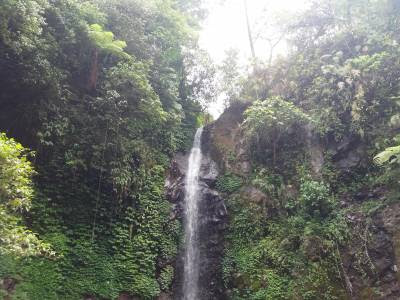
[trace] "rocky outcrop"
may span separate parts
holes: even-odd
[[[328,141],[324,147],[328,152],[331,156],[336,168],[339,170],[346,172],[350,171],[351,169],[359,166],[363,162],[363,158],[367,158],[369,157],[366,153],[364,146],[361,142],[359,137],[350,135],[343,137],[340,141],[336,141],[333,137]]]
[[[305,128],[307,139],[308,152],[310,157],[310,161],[312,169],[313,172],[316,177],[320,177],[325,160],[324,157],[324,150],[322,144],[320,140],[314,133],[314,129],[312,125],[308,124]]]
[[[348,299],[361,300],[368,299],[372,300],[385,299],[391,300],[400,299],[400,274],[398,270],[400,266],[400,204],[392,204],[379,208],[374,214],[362,212],[361,206],[368,201],[383,202],[386,191],[366,186],[363,190],[351,195],[341,195],[340,204],[348,209],[347,222],[351,224],[353,238],[346,247],[338,249],[340,256],[341,273],[343,277],[338,284],[345,287],[348,293]],[[205,138],[204,146],[217,163],[221,173],[231,172],[245,178],[251,172],[250,153],[242,132],[240,126],[243,120],[243,113],[248,105],[238,103],[229,108],[217,121],[205,128],[204,134]],[[340,176],[351,176],[352,172],[358,168],[370,163],[370,156],[366,154],[366,147],[358,136],[346,136],[338,141],[333,137],[322,140],[309,125],[304,128],[307,141],[308,155],[313,172],[317,179],[322,177],[324,165],[329,160]],[[263,210],[267,219],[280,214],[274,204],[274,200],[257,188],[251,185],[244,185],[239,192],[241,198],[251,203],[259,205]],[[321,241],[310,236],[302,244],[303,251],[310,262],[317,261],[324,255],[325,248]],[[284,187],[283,192],[289,198],[296,199],[297,188],[289,185]]]
[[[368,299],[373,300],[389,300],[400,299],[400,289],[398,267],[400,262],[398,258],[400,253],[398,238],[400,235],[400,204],[393,204],[378,206],[370,212],[366,212],[361,209],[363,203],[367,201],[375,200],[383,202],[386,191],[379,188],[372,190],[365,188],[365,190],[342,199],[342,205],[346,206],[348,210],[346,217],[347,221],[351,226],[352,234],[352,239],[345,248],[340,249],[340,256],[343,269],[342,272],[345,277],[349,294],[349,299],[360,300]]]
[[[391,203],[379,206],[374,212],[365,212],[362,207],[367,202],[382,204],[387,193],[383,188],[373,188],[366,186],[359,191],[338,194],[340,206],[347,210],[346,221],[352,230],[352,238],[346,246],[338,247],[338,271],[341,277],[337,284],[348,291],[345,299],[364,300],[389,300],[400,299],[400,274],[398,270],[400,266],[400,203]],[[221,277],[221,258],[223,254],[223,233],[227,225],[226,209],[220,194],[214,188],[218,174],[234,173],[245,179],[252,171],[250,152],[240,126],[243,120],[243,113],[248,106],[244,104],[236,104],[227,110],[220,119],[206,127],[203,134],[203,151],[205,155],[201,170],[201,187],[203,196],[201,204],[202,252],[207,254],[207,260],[203,261],[201,272],[202,283],[201,289],[207,292],[200,299],[225,299]],[[349,175],[367,162],[366,147],[358,137],[354,136],[345,137],[339,141],[332,139],[321,140],[312,128],[305,128],[305,137],[307,137],[308,155],[314,175],[318,178],[322,177],[324,165],[328,160],[341,177]],[[170,200],[174,205],[174,212],[171,217],[183,218],[184,178],[187,166],[187,155],[177,155],[172,165],[167,182],[167,193]],[[273,198],[248,182],[238,192],[241,199],[260,206],[266,218],[273,218],[280,214],[279,210]],[[311,262],[316,262],[325,255],[326,248],[319,239],[311,236],[305,238],[301,246],[307,260]],[[281,187],[281,192],[287,199],[298,199],[298,187],[288,183]],[[175,278],[175,290],[179,291],[180,277]],[[182,268],[182,262],[177,262],[177,269]]]
[[[200,276],[199,289],[202,293],[199,297],[204,300],[213,299],[225,299],[222,278],[222,269],[221,262],[223,254],[224,236],[224,231],[227,225],[227,210],[223,200],[219,193],[215,190],[216,181],[219,174],[219,166],[211,157],[209,148],[202,146],[203,157],[200,170],[200,191],[201,197],[199,205],[200,225],[199,235],[200,243]],[[166,180],[165,189],[167,198],[173,205],[173,210],[171,213],[171,218],[177,218],[183,221],[184,213],[185,181],[185,176],[187,171],[188,159],[188,154],[177,154],[173,160]],[[173,284],[174,295],[173,299],[177,299],[181,298],[183,266],[183,249],[181,249],[175,264],[175,276]],[[208,135],[203,135],[202,145],[209,145]]]
[[[4,291],[4,300],[11,300],[16,286],[18,283],[18,281],[16,279],[7,277],[6,278],[0,279],[0,296]]]
[[[249,105],[248,103],[238,103],[233,104],[223,113],[219,119],[204,128],[203,139],[204,140],[203,144],[205,151],[207,151],[212,159],[217,162],[218,166],[222,173],[228,171],[245,177],[251,173],[250,152],[248,148],[249,147],[244,137],[240,126],[243,121],[243,114]]]

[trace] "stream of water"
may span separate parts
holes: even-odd
[[[201,149],[201,142],[202,128],[199,128],[196,133],[188,162],[188,167],[185,185],[185,243],[184,266],[183,291],[183,300],[195,300],[199,299],[198,291],[199,269],[198,220],[198,203],[200,199],[199,194],[199,175],[202,156]]]

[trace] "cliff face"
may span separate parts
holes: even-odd
[[[282,277],[281,294],[270,294],[279,299],[288,299],[290,296],[282,296],[285,290],[283,282],[291,286],[292,281],[297,282],[292,289],[298,290],[299,295],[295,297],[291,294],[290,299],[400,299],[400,291],[398,267],[400,256],[400,205],[390,194],[388,188],[379,185],[357,184],[359,178],[371,176],[364,164],[372,159],[366,154],[366,146],[359,139],[349,136],[338,142],[329,139],[322,141],[312,132],[312,128],[304,128],[304,134],[307,138],[304,154],[311,170],[310,176],[316,181],[324,180],[329,185],[333,185],[326,173],[326,169],[335,174],[334,178],[344,186],[342,188],[332,189],[331,193],[336,202],[335,211],[340,216],[341,224],[346,227],[346,237],[342,240],[329,234],[322,238],[315,233],[311,234],[307,232],[307,227],[296,237],[297,241],[291,242],[282,237],[276,251],[282,251],[282,259],[292,254],[306,268],[316,265],[317,275],[297,270],[284,271],[282,265],[267,259],[268,255],[264,253],[258,257],[261,261],[255,263]],[[227,297],[250,295],[251,291],[263,290],[268,295],[273,279],[264,274],[265,280],[256,280],[251,275],[244,275],[239,265],[244,256],[241,250],[235,251],[234,240],[238,233],[236,229],[239,213],[234,208],[239,202],[242,209],[255,208],[253,216],[261,214],[260,224],[264,224],[263,233],[256,238],[263,242],[273,239],[269,228],[298,217],[296,211],[281,204],[288,199],[286,203],[297,205],[301,188],[297,173],[283,179],[279,186],[279,193],[269,192],[274,189],[273,182],[269,190],[262,187],[257,180],[259,165],[253,161],[251,151],[240,126],[243,120],[243,113],[248,105],[238,104],[230,108],[215,122],[205,128],[203,145],[205,150],[218,164],[218,170],[210,181],[204,180],[206,200],[202,203],[205,223],[217,225],[209,242],[212,247],[212,256],[216,263],[224,260],[224,265],[230,265],[224,272]],[[226,176],[235,176],[241,183],[239,188],[233,191],[223,192],[219,195],[213,190],[216,180]],[[335,227],[328,222],[335,217],[331,216],[320,222],[321,226]],[[222,203],[221,194],[227,204],[229,219],[228,223]],[[227,237],[224,244],[223,234],[225,225]],[[275,253],[275,259],[280,259],[280,253]],[[206,215],[213,212],[216,219],[212,221],[214,217]],[[204,162],[204,167],[209,164],[210,160]],[[328,274],[322,280],[322,274]],[[219,285],[222,281],[213,281]],[[254,240],[248,243],[258,243]],[[205,267],[203,274],[207,272]]]
[[[250,173],[251,169],[249,148],[240,129],[240,125],[243,121],[243,113],[250,104],[240,103],[236,103],[229,108],[225,113],[221,115],[219,119],[205,127],[203,135],[204,135],[204,147],[207,152],[217,162],[219,167],[223,173],[232,171],[236,173],[245,175]]]
[[[203,156],[201,164],[200,175],[200,187],[199,218],[200,262],[199,279],[200,299],[225,299],[224,290],[224,285],[222,281],[222,261],[224,245],[224,232],[227,222],[227,210],[220,194],[215,188],[217,178],[220,173],[218,165],[211,158],[209,151],[204,147],[202,147]],[[166,193],[168,200],[174,204],[172,218],[179,218],[183,223],[184,213],[185,177],[187,172],[188,154],[177,154],[172,162],[166,183]],[[173,299],[178,299],[182,297],[181,293],[183,280],[183,246],[182,244],[175,265],[175,276],[173,285],[174,295]],[[203,135],[202,144],[204,145],[209,144],[207,135]]]

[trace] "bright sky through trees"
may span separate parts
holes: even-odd
[[[250,51],[245,20],[243,0],[229,0],[223,1],[208,0],[208,4],[209,14],[207,19],[204,24],[200,39],[201,44],[210,54],[217,63],[223,59],[225,51],[230,48],[238,48],[244,57],[250,57]],[[261,27],[261,16],[266,14],[271,15],[275,15],[284,11],[288,13],[293,13],[297,11],[301,11],[305,6],[306,0],[248,0],[250,22],[255,31]],[[265,56],[265,49],[262,48],[262,44],[259,39],[256,43],[256,53],[262,57]]]
[[[226,50],[233,48],[240,50],[241,63],[246,63],[251,56],[250,48],[248,40],[243,0],[228,0],[222,1],[208,0],[207,6],[209,10],[209,14],[207,19],[204,23],[200,38],[200,45],[209,52],[212,58],[217,64],[223,60]],[[259,32],[271,32],[271,37],[274,33],[275,29],[262,24],[270,21],[265,19],[265,15],[272,16],[294,14],[303,10],[308,0],[248,0],[248,5],[250,22],[255,40],[255,49],[257,57],[265,59],[269,56],[269,51],[267,43],[261,38],[256,39]],[[222,101],[217,101],[217,103],[211,104],[210,111],[215,118],[222,112]],[[285,53],[286,49],[285,43],[281,43],[275,51],[275,54],[280,53]]]

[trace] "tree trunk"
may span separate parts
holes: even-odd
[[[96,88],[98,73],[98,49],[94,49],[92,57],[89,79],[87,88],[90,91]]]
[[[255,52],[253,39],[250,24],[248,11],[247,0],[244,0],[245,15],[246,19],[247,28],[249,41],[251,50],[251,52],[253,60],[255,60],[256,57]]]

